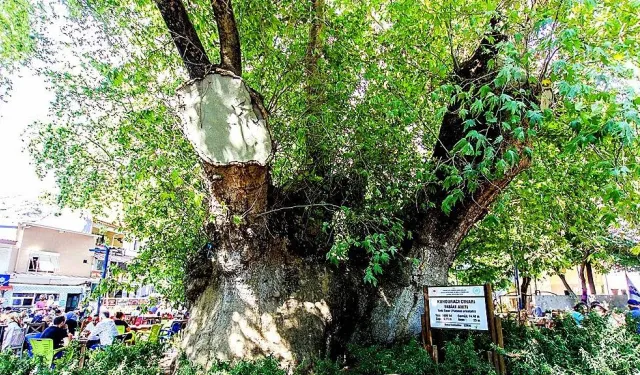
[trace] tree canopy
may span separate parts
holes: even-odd
[[[557,267],[560,254],[603,237],[609,225],[637,220],[640,167],[638,161],[640,29],[639,0],[427,1],[334,1],[234,1],[242,54],[242,77],[263,97],[276,150],[272,163],[275,209],[301,211],[304,231],[290,235],[299,243],[320,249],[331,262],[365,259],[364,279],[375,284],[390,261],[413,261],[405,250],[418,228],[417,220],[438,210],[453,221],[462,207],[479,206],[476,219],[485,215],[491,200],[475,202],[487,188],[503,193],[492,213],[467,240],[462,256],[492,254],[493,249],[537,249],[536,267]],[[189,254],[205,245],[206,193],[196,155],[181,134],[174,91],[190,77],[154,1],[73,0],[51,10],[42,8],[38,16],[59,19],[54,41],[28,37],[22,1],[2,1],[0,26],[8,16],[18,26],[0,35],[0,39],[20,48],[0,51],[3,60],[22,60],[25,53],[43,57],[42,51],[56,52],[35,68],[48,77],[55,94],[51,121],[32,125],[29,149],[41,174],[54,174],[60,190],[56,200],[63,206],[118,210],[125,231],[148,242],[136,269],[180,293],[182,272]],[[183,2],[205,51],[217,51],[219,42],[212,4],[191,0]],[[31,17],[31,29],[37,29],[38,17]]]

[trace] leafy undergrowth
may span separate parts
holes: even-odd
[[[519,326],[512,322],[504,321],[504,330],[506,347],[504,351],[508,374],[519,375],[640,375],[640,336],[627,327],[614,327],[596,314],[585,319],[580,327],[570,318],[557,319],[555,329],[541,329]],[[485,375],[496,374],[486,360],[486,350],[491,347],[486,334],[447,332],[443,363],[435,364],[418,343],[414,342],[389,348],[377,347],[351,347],[344,361],[318,360],[305,362],[295,371],[295,375],[381,375],[388,374],[411,375]],[[178,375],[286,375],[285,371],[279,368],[276,360],[270,358],[254,362],[241,362],[233,366],[224,363],[216,365],[208,372],[193,366],[182,358]]]
[[[536,329],[516,325],[511,322],[504,322],[506,348],[504,352],[509,375],[640,375],[640,336],[627,327],[614,327],[598,316],[589,316],[579,328],[570,318],[557,320],[555,329]],[[379,375],[388,374],[411,375],[488,375],[496,374],[484,359],[490,344],[486,341],[486,334],[449,332],[445,337],[444,361],[436,365],[418,343],[412,342],[387,348],[374,346],[366,347],[351,347],[346,355],[339,361],[325,359],[305,361],[294,371],[294,375]],[[55,368],[50,369],[34,359],[17,357],[7,353],[0,354],[0,375],[160,375],[161,371],[158,365],[167,346],[142,343],[131,347],[116,345],[104,350],[91,353],[82,370],[78,365],[78,347],[66,351],[65,357],[56,362]],[[244,361],[233,364],[219,362],[207,371],[191,364],[182,357],[175,375],[287,375],[286,371],[279,367],[277,360],[270,358],[250,362]]]

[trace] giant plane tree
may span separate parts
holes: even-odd
[[[419,332],[422,285],[445,284],[460,243],[514,179],[547,178],[542,174],[522,174],[540,161],[555,169],[565,164],[552,161],[561,153],[581,156],[608,184],[605,202],[613,194],[618,202],[630,202],[637,191],[638,94],[634,91],[640,54],[640,26],[637,0],[603,1],[551,0],[506,1],[324,0],[230,1],[162,0],[149,1],[75,0],[49,11],[36,7],[28,10],[33,30],[25,60],[47,77],[55,93],[51,120],[31,127],[29,148],[41,173],[56,176],[59,205],[117,210],[126,230],[147,240],[146,249],[130,271],[148,275],[169,293],[183,288],[192,314],[182,347],[191,358],[200,362],[271,354],[288,363],[312,355],[338,354],[348,342],[386,343],[410,338]],[[559,169],[552,177],[580,179],[579,172],[564,176]],[[21,33],[7,34],[2,38],[15,39]]]

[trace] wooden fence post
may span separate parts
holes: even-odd
[[[487,311],[487,316],[488,326],[491,337],[493,343],[497,345],[497,336],[495,320],[494,315],[494,310],[492,294],[492,289],[491,284],[488,283],[484,285],[485,298],[485,302]],[[498,354],[492,351],[491,362],[498,373],[499,371],[499,367]]]
[[[502,319],[499,317],[495,317],[496,328],[497,338],[497,346],[504,349],[504,342],[502,324]],[[499,364],[498,373],[501,375],[506,375],[506,366],[504,356],[498,353],[498,366]]]
[[[429,297],[428,292],[428,287],[424,286],[423,289],[424,302],[423,327],[423,336],[425,348],[430,354],[433,359],[437,364],[437,354],[433,344],[433,338],[432,331],[430,325]]]

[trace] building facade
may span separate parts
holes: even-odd
[[[95,261],[94,256],[90,249],[95,248],[97,235],[52,227],[34,223],[20,223],[16,228],[16,240],[3,240],[2,243],[12,242],[13,246],[0,250],[0,268],[11,277],[8,289],[2,291],[3,305],[12,307],[16,309],[25,309],[32,308],[40,297],[44,296],[50,304],[57,304],[61,309],[68,310],[76,308],[84,297],[90,292],[92,284],[98,282],[96,278],[91,277],[91,271]]]

